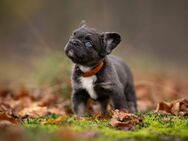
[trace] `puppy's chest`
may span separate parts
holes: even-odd
[[[93,76],[87,77],[80,77],[81,86],[83,89],[87,89],[86,90],[92,99],[97,99],[97,95],[94,89],[94,83],[96,82],[97,78],[94,74]]]

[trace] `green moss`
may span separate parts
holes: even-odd
[[[167,115],[169,116],[160,115],[153,113],[147,113],[145,114],[144,115],[144,119],[143,123],[137,126],[135,130],[136,131],[124,131],[118,130],[110,126],[109,121],[107,120],[77,120],[72,116],[70,116],[67,120],[62,122],[62,124],[58,125],[41,125],[40,123],[43,118],[35,120],[31,120],[25,121],[24,127],[33,130],[33,129],[41,131],[41,130],[49,133],[53,133],[54,132],[58,129],[67,126],[73,130],[80,132],[93,130],[97,132],[99,134],[93,139],[98,140],[104,140],[109,141],[129,139],[140,140],[168,140],[170,141],[175,139],[184,140],[188,139],[188,118],[184,117],[177,116],[173,116]],[[43,117],[47,119],[52,119],[56,117],[50,116],[52,117],[47,116],[49,117]]]

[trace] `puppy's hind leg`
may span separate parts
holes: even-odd
[[[80,89],[75,91],[74,91],[72,95],[72,106],[74,113],[80,116],[83,116],[85,112],[88,99],[89,99],[89,96],[86,90],[82,89]]]
[[[126,98],[129,111],[129,112],[136,113],[137,111],[137,107],[136,96],[135,89],[133,85],[134,84],[127,84],[127,87],[125,89],[125,94]]]
[[[128,107],[126,101],[126,97],[125,97],[123,89],[122,89],[118,87],[114,87],[110,94],[111,94],[112,102],[115,110],[116,109],[123,110],[127,110]]]

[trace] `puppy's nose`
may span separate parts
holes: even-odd
[[[75,46],[79,46],[79,41],[77,40],[71,40],[70,43]]]

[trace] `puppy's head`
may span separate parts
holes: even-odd
[[[98,64],[106,55],[110,54],[113,49],[120,43],[121,39],[120,35],[116,33],[112,33],[108,32],[102,33],[98,32],[94,29],[89,27],[84,23],[80,25],[80,27],[73,31],[72,35],[71,35],[69,40],[66,46],[65,47],[65,52],[66,54],[74,63],[85,66],[92,66]]]

